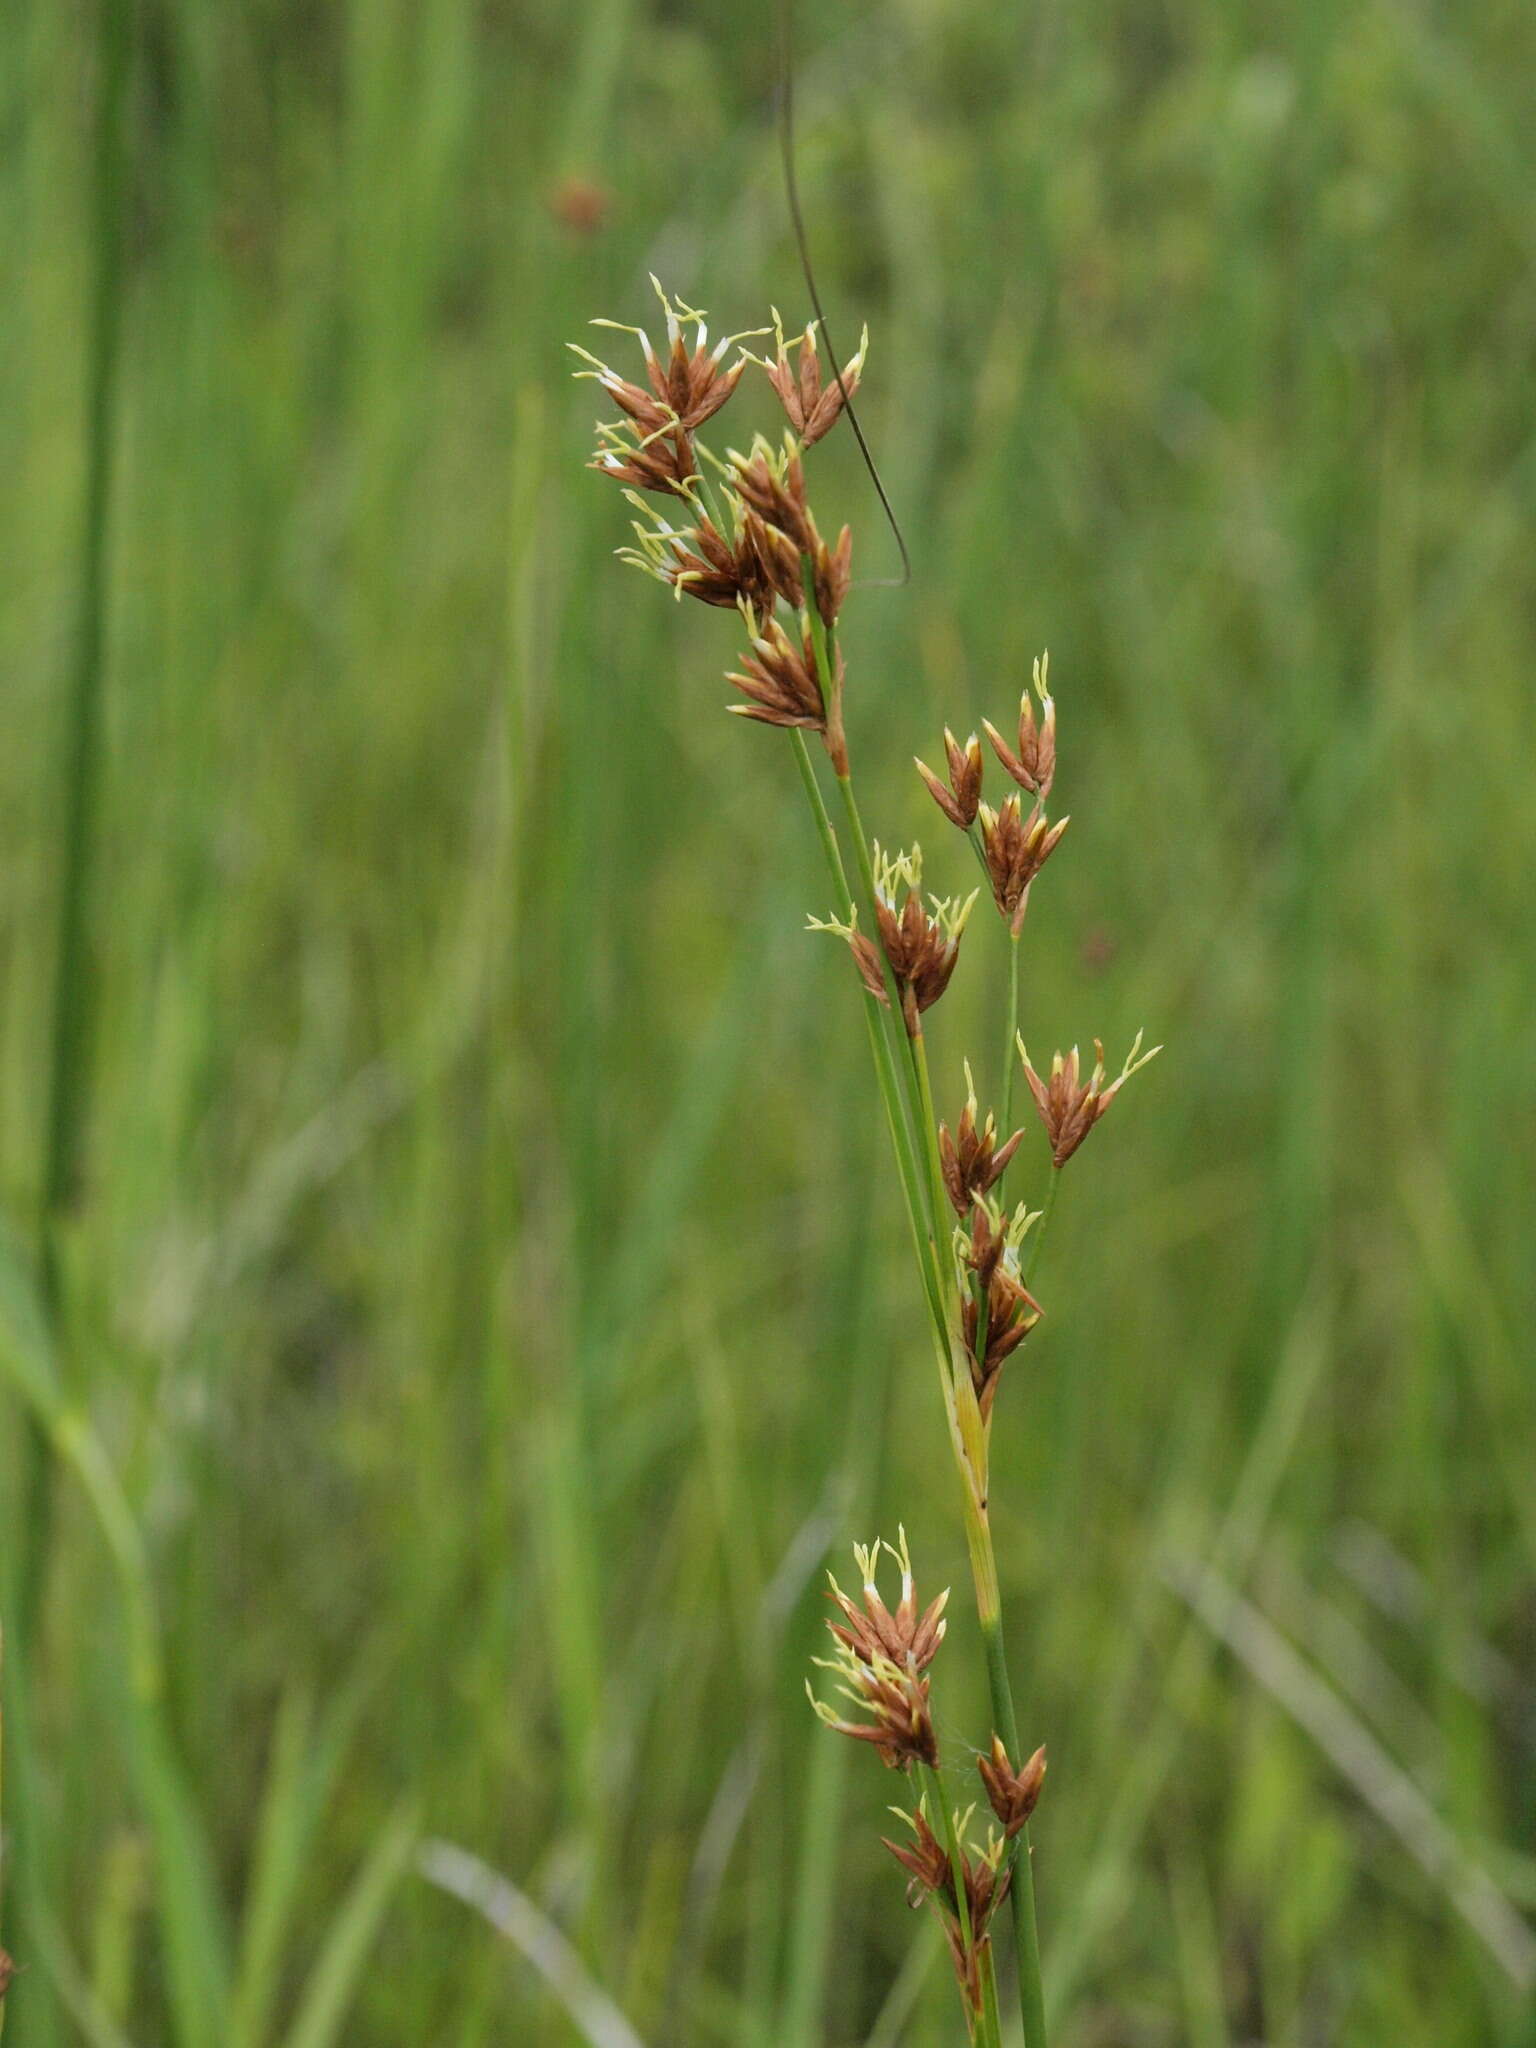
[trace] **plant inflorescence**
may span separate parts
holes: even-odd
[[[905,1833],[885,1843],[909,1876],[909,1895],[941,1919],[972,2039],[996,2048],[1002,2037],[992,1927],[1001,1906],[1011,1905],[1020,2008],[1027,2048],[1044,2048],[1045,2026],[1028,1825],[1046,1774],[1043,1747],[1024,1757],[1011,1691],[989,1514],[991,1422],[1004,1369],[1043,1313],[1030,1287],[1062,1171],[1129,1077],[1155,1055],[1137,1042],[1112,1081],[1100,1045],[1086,1079],[1076,1046],[1037,1071],[1018,1032],[1019,948],[1033,888],[1070,822],[1049,812],[1057,765],[1056,707],[1044,654],[1022,694],[1014,743],[987,722],[983,730],[1012,789],[996,806],[984,801],[981,740],[944,731],[946,780],[920,760],[916,769],[945,820],[968,840],[984,881],[966,897],[924,895],[921,848],[887,851],[864,831],[842,713],[846,673],[839,626],[851,586],[852,535],[846,524],[829,543],[809,502],[803,456],[837,424],[862,378],[867,347],[826,377],[814,322],[791,348],[776,310],[770,327],[710,344],[705,316],[656,288],[666,331],[663,352],[636,326],[646,381],[635,383],[581,348],[584,367],[620,415],[598,425],[592,468],[618,482],[637,516],[623,558],[683,597],[738,614],[745,648],[727,679],[741,696],[732,711],[787,733],[827,865],[834,909],[810,924],[847,944],[862,988],[864,1020],[911,1235],[951,1451],[958,1475],[994,1725],[976,1768],[995,1823],[979,1842],[947,1796],[930,1696],[930,1670],[944,1637],[946,1593],[920,1609],[906,1541],[857,1549],[862,1603],[831,1581],[834,1705],[811,1690],[818,1717],[913,1781],[913,1805],[896,1810]],[[968,1061],[966,1100],[952,1130],[935,1112],[923,1021],[953,980],[971,914],[984,890],[996,907],[1009,952],[1002,1116],[982,1115]],[[788,422],[783,437],[716,454],[699,436],[754,365],[764,372]],[[1025,1134],[1011,1125],[1015,1074],[1021,1072],[1048,1139],[1050,1166],[1041,1208],[1005,1201],[1005,1179]],[[876,1586],[882,1549],[901,1570],[900,1601],[890,1610]],[[757,357],[740,344],[772,332],[773,353]],[[820,772],[807,736],[819,738],[828,764]],[[835,788],[841,826],[825,800],[827,775]]]

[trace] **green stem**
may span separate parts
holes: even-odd
[[[960,1928],[965,1949],[969,1952],[972,1945],[969,1899],[965,1884],[964,1859],[952,1809],[938,1769],[924,1764],[925,1789],[931,1796],[935,1809],[941,1818],[949,1857]]]
[[[93,252],[86,375],[86,475],[79,562],[78,608],[69,701],[61,832],[62,869],[53,980],[51,1048],[40,1226],[40,1273],[46,1311],[57,1328],[62,1306],[61,1227],[75,1198],[88,1099],[95,976],[90,941],[100,757],[115,409],[121,316],[123,130],[130,46],[128,8],[119,0],[100,0],[93,168]],[[14,1622],[23,1649],[29,1647],[46,1576],[52,1524],[52,1456],[45,1434],[33,1421],[28,1425],[19,1530]]]
[[[1062,1170],[1053,1166],[1043,1209],[1039,1222],[1034,1229],[1031,1250],[1022,1275],[1022,1283],[1027,1289],[1032,1278],[1054,1213]]]
[[[970,1397],[969,1374],[960,1324],[958,1282],[952,1263],[940,1257],[939,1233],[945,1209],[925,1051],[919,1034],[909,1049],[928,1164],[928,1261],[919,1253],[925,1296],[934,1315],[941,1378],[961,1486],[977,1609],[985,1646],[994,1722],[1013,1758],[1019,1754],[1017,1727],[1004,1649],[996,1564],[986,1512],[983,1442],[981,1470],[966,1453],[955,1428],[956,1402]],[[886,1073],[892,1029],[905,1035],[898,992],[878,934],[874,866],[849,773],[836,775],[870,916],[875,920],[875,947],[888,997],[887,1031],[871,1033],[894,1139],[898,1129],[896,1076]],[[1026,2048],[1047,2048],[1032,1877],[1025,1833],[1012,1890],[1020,1998]],[[920,1245],[917,1199],[922,1183],[914,1162],[897,1146],[914,1239]],[[813,646],[829,680],[833,653],[812,608],[810,612]],[[810,772],[807,783],[825,847],[837,845],[828,819],[823,830],[819,786]],[[846,895],[848,883],[839,857],[833,877]],[[804,752],[803,736],[794,734]]]
[[[924,1035],[920,1028],[909,1040],[917,1088],[919,1109],[928,1175],[930,1197],[936,1218],[947,1221],[951,1211],[944,1183],[937,1138],[937,1128]],[[936,1243],[936,1253],[943,1249]]]
[[[1019,1002],[1020,957],[1020,932],[1010,930],[1009,991],[1008,1024],[1005,1038],[1003,1100],[1001,1138],[1005,1141],[1012,1133],[1015,1074],[1020,1057],[1017,1051]],[[1001,1183],[999,1183],[999,1200],[1001,1200]]]
[[[983,1996],[983,2019],[987,2036],[1001,2048],[1002,2027],[996,1981],[994,1953],[989,1942],[980,1960],[980,1967]]]
[[[943,1311],[928,1250],[926,1206],[921,1193],[922,1183],[915,1155],[908,1114],[891,1049],[890,1038],[876,998],[867,995],[864,1007],[865,1023],[903,1191],[929,1310],[937,1329],[943,1331]],[[792,745],[832,882],[837,892],[839,916],[852,923],[854,904],[837,836],[826,808],[803,731],[791,729]]]
[[[1014,1927],[1020,2003],[1026,2048],[1045,2048],[1047,2038],[1031,1854],[1027,1826],[1016,1839],[1010,1897]],[[978,1538],[983,1554],[983,1571],[990,1585],[994,1601],[990,1614],[982,1616],[982,1633],[995,1726],[1016,1769],[1022,1756],[996,1594],[996,1572],[989,1527],[981,1517]]]

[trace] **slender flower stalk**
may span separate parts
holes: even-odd
[[[810,1692],[818,1718],[914,1781],[916,1807],[896,1809],[912,1839],[886,1843],[908,1874],[913,1904],[928,1904],[942,1922],[972,2042],[1002,2048],[992,1928],[999,1907],[1010,1904],[1025,2048],[1047,2048],[1029,1825],[1045,1776],[1043,1748],[1022,1762],[989,1514],[991,1425],[1006,1366],[1042,1317],[1030,1288],[1064,1166],[1145,1056],[1139,1036],[1119,1077],[1108,1083],[1101,1053],[1086,1081],[1076,1052],[1056,1055],[1043,1079],[1030,1062],[1019,1033],[1022,934],[1033,890],[1069,823],[1049,813],[1057,766],[1056,708],[1043,655],[1020,702],[1016,745],[983,720],[982,729],[1014,790],[995,806],[984,801],[981,741],[944,730],[946,780],[918,760],[918,775],[946,822],[967,838],[1007,937],[1002,1124],[982,1113],[968,1064],[966,1104],[952,1131],[936,1117],[925,1023],[961,965],[962,944],[977,897],[924,895],[921,848],[887,851],[864,829],[844,717],[846,672],[839,625],[851,588],[851,531],[826,542],[811,504],[802,457],[835,426],[864,370],[868,336],[837,378],[824,377],[814,323],[800,335],[794,361],[775,311],[773,356],[729,355],[746,334],[709,347],[705,316],[657,288],[668,335],[664,354],[637,327],[646,382],[633,382],[581,348],[576,351],[620,417],[598,424],[594,469],[619,482],[638,515],[624,559],[684,597],[738,616],[747,647],[726,678],[743,699],[729,709],[787,734],[833,892],[832,916],[810,921],[848,946],[912,1240],[961,1502],[991,1705],[991,1740],[977,1768],[998,1828],[977,1844],[946,1796],[929,1673],[943,1636],[945,1595],[919,1610],[906,1541],[858,1550],[862,1605],[832,1582],[832,1701]],[[750,364],[761,368],[789,426],[781,443],[756,434],[746,451],[716,455],[698,433],[733,397]],[[1013,1128],[1015,1052],[1048,1141],[1050,1161],[1042,1209],[1003,1208],[1001,1184],[1025,1137]],[[901,1600],[888,1609],[875,1583],[882,1547],[902,1570]],[[840,824],[828,806],[812,740],[820,740],[836,787]]]

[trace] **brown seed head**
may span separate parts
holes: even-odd
[[[1127,1080],[1158,1055],[1160,1046],[1141,1053],[1142,1033],[1138,1033],[1120,1073],[1107,1087],[1102,1042],[1094,1040],[1096,1063],[1086,1083],[1082,1078],[1079,1052],[1075,1045],[1069,1054],[1055,1053],[1047,1079],[1043,1080],[1031,1063],[1021,1037],[1017,1042],[1025,1077],[1050,1141],[1054,1168],[1060,1169],[1078,1148]]]
[[[829,431],[844,409],[845,397],[851,397],[858,387],[868,344],[868,329],[864,330],[859,350],[842,371],[840,386],[836,376],[823,388],[814,323],[808,324],[801,338],[798,353],[798,370],[792,367],[777,309],[773,313],[776,350],[774,359],[751,358],[763,368],[782,405],[788,422],[804,447],[810,447]]]
[[[13,1959],[7,1951],[0,1949],[0,2001],[3,2001],[16,1973],[16,1966]]]
[[[967,1289],[961,1312],[974,1389],[983,1422],[990,1418],[1002,1365],[1033,1329],[1043,1311],[1020,1279],[1018,1248],[1035,1218],[1021,1206],[1007,1222],[994,1206],[979,1198],[973,1203],[969,1236],[960,1239],[963,1262],[976,1274],[980,1289]],[[983,1332],[978,1290],[985,1302],[986,1326]]]
[[[748,361],[744,354],[727,368],[722,360],[735,343],[752,337],[747,333],[725,337],[710,350],[704,312],[670,299],[654,276],[650,279],[661,305],[666,327],[666,355],[658,356],[645,330],[601,319],[592,323],[636,335],[641,344],[652,407],[691,434],[724,406],[739,382]],[[595,358],[589,357],[598,380],[644,431],[650,431],[638,402],[647,396]],[[690,348],[683,328],[692,322],[696,332]]]
[[[929,1704],[929,1682],[925,1675],[946,1630],[942,1616],[948,1590],[919,1615],[915,1598],[910,1560],[903,1530],[897,1547],[878,1544],[854,1547],[865,1594],[862,1608],[852,1601],[829,1574],[831,1596],[844,1618],[827,1622],[836,1647],[834,1660],[814,1660],[837,1676],[839,1693],[869,1716],[867,1721],[847,1721],[807,1689],[818,1716],[835,1731],[873,1744],[888,1766],[937,1761],[937,1744]],[[897,1561],[902,1573],[901,1599],[894,1614],[884,1604],[874,1580],[882,1547]]]
[[[886,857],[877,842],[874,846],[877,918],[880,944],[892,973],[908,1033],[917,1036],[920,1013],[933,1005],[945,991],[957,962],[960,941],[977,893],[964,901],[929,897],[930,909],[924,909],[920,895],[921,849]],[[834,932],[848,943],[867,991],[881,1001],[888,1001],[881,961],[874,941],[846,923],[811,919],[811,929]],[[898,902],[901,889],[906,889],[905,901]]]
[[[826,735],[828,728],[827,708],[819,681],[815,648],[808,628],[797,646],[776,619],[768,616],[752,634],[752,652],[743,658],[742,668],[727,677],[750,701],[729,707],[739,715],[775,726],[806,728]],[[750,629],[757,623],[744,608]]]
[[[611,194],[606,187],[589,178],[570,176],[562,180],[549,195],[550,211],[560,224],[574,233],[585,235],[596,234],[605,224],[611,207]]]
[[[929,1701],[930,1682],[902,1669],[882,1656],[869,1665],[845,1652],[836,1660],[813,1660],[822,1668],[835,1672],[842,1681],[836,1690],[871,1718],[862,1721],[843,1718],[836,1709],[817,1698],[807,1680],[807,1694],[818,1717],[827,1727],[852,1739],[870,1743],[888,1768],[900,1768],[918,1761],[936,1767],[938,1750]]]
[[[967,1948],[958,1916],[947,1909],[943,1915],[947,1943],[956,1978],[972,2014],[979,2014],[982,2006],[983,1966],[991,1948],[990,1927],[993,1916],[1010,1892],[1013,1873],[1012,1863],[1003,1864],[1004,1841],[993,1832],[984,1851],[965,1844],[961,1856],[971,1938]],[[962,1834],[967,1816],[959,1823]]]
[[[986,733],[1004,769],[1020,786],[1046,800],[1053,784],[1056,760],[1055,705],[1048,689],[1048,652],[1033,663],[1033,685],[1041,707],[1041,718],[1038,724],[1028,687],[1021,695],[1018,734],[1018,754],[1014,753],[990,723],[985,724]]]
[[[1001,1738],[994,1734],[990,1756],[978,1757],[978,1769],[992,1809],[1004,1831],[1005,1839],[1010,1839],[1024,1827],[1038,1803],[1046,1770],[1046,1750],[1041,1746],[1018,1771],[1014,1771]]]
[[[1052,825],[1038,802],[1027,821],[1022,818],[1020,798],[1016,794],[1008,797],[998,811],[983,803],[978,812],[982,835],[984,860],[997,906],[1015,934],[1022,928],[1030,885],[1054,850],[1070,820],[1065,817]]]
[[[882,1843],[909,1874],[908,1903],[916,1907],[928,1896],[937,1895],[946,1900],[953,1913],[955,1896],[952,1871],[947,1849],[935,1836],[927,1819],[926,1804],[921,1801],[915,1813],[909,1814],[900,1808],[892,1809],[911,1829],[915,1839],[911,1846],[882,1837]]]
[[[898,1807],[891,1810],[913,1835],[912,1844],[882,1838],[885,1847],[909,1874],[908,1901],[914,1908],[930,1900],[939,1908],[957,1978],[974,2012],[981,2006],[982,1961],[988,1951],[991,1920],[1010,1892],[1013,1866],[1004,1862],[1005,1840],[993,1831],[982,1849],[964,1839],[970,1813],[959,1816],[960,1860],[971,1940],[968,1948],[960,1920],[952,1862],[948,1852],[931,1827],[924,1800],[912,1814]]]
[[[800,556],[786,536],[766,523],[746,506],[739,507],[740,534],[737,551],[743,570],[743,593],[750,596],[754,587],[760,594],[752,600],[759,613],[771,613],[774,598],[781,598],[796,611],[804,603]]]
[[[812,554],[814,590],[818,613],[829,630],[835,624],[846,598],[851,583],[851,528],[845,523],[840,532],[836,547],[829,550],[817,531]],[[810,523],[815,533],[814,520]]]
[[[945,727],[944,740],[950,780],[948,787],[921,759],[915,759],[915,765],[928,791],[948,819],[962,830],[968,830],[976,818],[982,782],[982,757],[979,739],[973,732],[962,748],[949,728]]]
[[[827,1625],[834,1638],[867,1665],[881,1657],[921,1675],[930,1666],[947,1629],[943,1617],[949,1594],[946,1588],[920,1615],[916,1603],[913,1576],[905,1533],[901,1527],[897,1545],[854,1546],[861,1573],[863,1602],[860,1608],[843,1591],[829,1572],[829,1597],[842,1611],[844,1622],[829,1621]],[[901,1596],[894,1614],[886,1607],[876,1585],[876,1571],[882,1546],[901,1570]]]
[[[798,452],[790,445],[777,451],[761,436],[756,437],[750,454],[730,453],[731,482],[739,498],[769,526],[786,536],[798,553],[814,557],[819,538],[807,502],[803,471]]]
[[[947,1123],[939,1126],[941,1166],[946,1190],[957,1215],[963,1218],[970,1212],[973,1196],[986,1194],[998,1183],[1023,1137],[1023,1130],[1015,1131],[1000,1147],[997,1143],[995,1118],[990,1111],[979,1131],[976,1122],[977,1105],[969,1062],[965,1066],[969,1094],[958,1123],[958,1136],[952,1139]]]
[[[663,427],[638,440],[618,424],[598,426],[599,445],[588,467],[624,485],[691,501],[697,470],[692,443],[687,435],[675,427]]]

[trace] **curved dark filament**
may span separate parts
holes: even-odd
[[[865,465],[900,554],[902,570],[899,578],[865,580],[863,587],[900,588],[911,582],[912,570],[908,548],[850,394],[847,390],[815,281],[797,183],[794,148],[792,0],[779,0],[779,134],[785,194],[805,283],[838,388]]]

